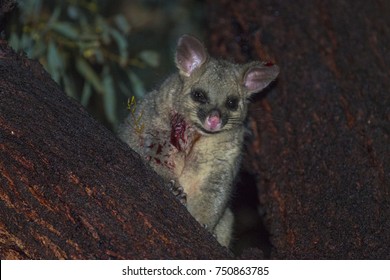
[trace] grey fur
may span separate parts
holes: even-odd
[[[228,207],[229,200],[233,186],[233,182],[238,172],[243,144],[244,132],[243,124],[247,114],[248,98],[265,87],[277,77],[279,70],[276,65],[268,65],[261,62],[252,62],[243,65],[239,65],[209,57],[205,48],[195,37],[184,35],[179,39],[175,60],[179,72],[169,77],[158,89],[151,92],[140,102],[136,104],[136,112],[127,117],[119,132],[120,138],[139,154],[168,182],[172,180],[182,186],[187,196],[187,209],[199,223],[207,226],[221,244],[225,246],[229,245],[232,233],[233,215]],[[145,128],[141,131],[135,129],[134,116],[140,117],[140,122]]]

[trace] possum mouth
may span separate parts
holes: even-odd
[[[221,129],[212,131],[207,129],[203,127],[203,125],[196,123],[194,124],[196,128],[200,133],[204,135],[205,134],[210,135],[217,134],[223,131]]]
[[[195,122],[195,125],[199,132],[203,134],[215,134],[221,132],[226,122],[224,118],[222,117],[222,113],[217,109],[211,109],[206,115],[206,113],[202,111],[198,112],[198,121]]]

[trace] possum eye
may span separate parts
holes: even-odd
[[[198,89],[194,89],[196,90],[192,90],[190,94],[193,101],[198,102],[196,103],[204,104],[209,102],[207,94],[202,90]]]
[[[237,98],[235,97],[228,97],[228,99],[226,101],[225,105],[228,110],[233,111],[234,111],[238,109],[238,104],[239,102]]]

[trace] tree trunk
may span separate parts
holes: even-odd
[[[210,51],[216,55],[227,57],[233,55],[238,62],[255,59],[270,60],[278,64],[281,70],[277,83],[265,94],[258,97],[251,108],[249,124],[252,131],[252,140],[249,144],[245,162],[246,171],[256,178],[260,204],[265,213],[264,218],[272,243],[271,258],[327,259],[351,258],[390,258],[390,228],[390,94],[390,59],[388,48],[390,41],[390,2],[378,0],[374,1],[321,0],[288,2],[279,0],[245,1],[221,1],[208,1],[210,32]]]
[[[13,52],[4,41],[0,42],[0,259],[218,259],[232,258],[231,254],[216,241],[186,210],[165,187],[161,179],[149,167],[144,165],[138,156],[99,123],[92,119],[80,105],[66,96],[39,64]]]

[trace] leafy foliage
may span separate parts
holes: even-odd
[[[156,67],[159,63],[159,56],[155,51],[144,50],[137,54],[133,54],[130,50],[131,34],[131,27],[126,18],[120,14],[111,15],[107,12],[103,13],[102,11],[108,11],[109,1],[104,0],[96,1],[82,1],[70,0],[60,1],[38,0],[33,1],[23,0],[19,2],[19,14],[10,28],[8,41],[14,49],[26,52],[29,57],[38,59],[55,80],[62,86],[68,95],[80,101],[82,105],[90,108],[100,104],[103,109],[103,119],[114,127],[118,122],[117,106],[119,93],[129,97],[134,95],[138,98],[142,98],[145,91],[142,83],[134,70],[143,67]]]

